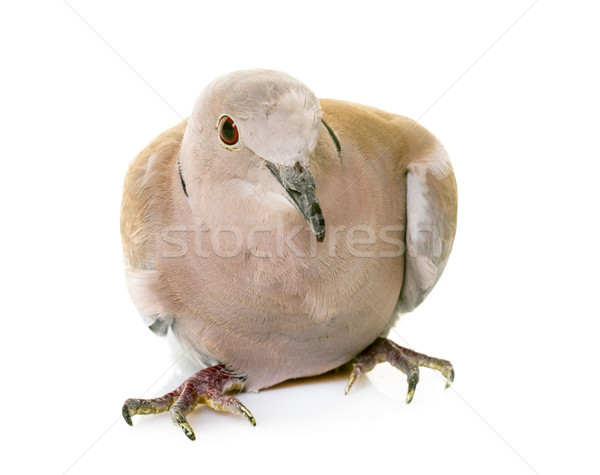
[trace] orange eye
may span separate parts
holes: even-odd
[[[232,119],[228,116],[224,116],[220,119],[218,128],[219,132],[220,139],[227,145],[234,145],[238,142],[239,138],[239,133],[237,127]]]

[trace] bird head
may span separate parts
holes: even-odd
[[[248,70],[227,74],[216,79],[202,92],[196,103],[185,133],[180,154],[180,170],[190,192],[190,200],[194,199],[194,185],[201,186],[202,177],[207,176],[233,191],[240,188],[240,183],[262,200],[273,201],[273,206],[280,206],[276,199],[283,195],[304,219],[319,242],[324,240],[325,225],[320,205],[315,192],[316,186],[314,177],[309,168],[309,159],[319,139],[321,117],[320,104],[314,93],[298,80],[282,72],[266,70]]]

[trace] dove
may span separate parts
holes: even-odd
[[[457,186],[448,154],[437,138],[414,120],[368,106],[332,99],[319,99],[305,84],[283,72],[259,69],[231,72],[215,79],[200,94],[189,118],[162,133],[137,155],[126,173],[121,211],[121,228],[127,286],[133,301],[150,330],[163,336],[171,332],[197,364],[199,370],[173,391],[152,399],[127,398],[121,411],[130,426],[134,415],[169,412],[172,420],[193,441],[196,435],[185,417],[198,405],[243,416],[255,426],[253,414],[231,393],[255,392],[286,380],[322,374],[352,363],[346,391],[379,362],[388,362],[406,374],[408,384],[407,403],[412,400],[422,366],[436,370],[445,377],[447,388],[455,379],[452,363],[402,347],[386,337],[400,316],[415,309],[433,289],[445,267],[454,242],[457,214]]]

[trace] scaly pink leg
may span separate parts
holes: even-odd
[[[419,366],[430,368],[441,372],[446,379],[446,389],[451,385],[454,379],[454,371],[452,365],[449,361],[431,357],[400,346],[390,340],[383,338],[377,338],[372,344],[356,357],[351,374],[346,385],[345,392],[347,394],[355,381],[363,375],[374,368],[376,364],[386,361],[393,365],[407,375],[408,383],[408,391],[406,401],[409,404],[412,400],[416,386],[419,380]]]
[[[244,416],[254,427],[256,424],[255,419],[245,406],[233,396],[226,395],[225,392],[243,389],[244,378],[229,373],[223,365],[217,365],[202,370],[187,379],[175,390],[159,398],[147,399],[129,399],[125,401],[122,410],[123,417],[128,424],[132,425],[132,416],[138,414],[155,414],[169,411],[174,424],[180,427],[190,440],[195,440],[195,435],[185,416],[191,412],[198,404],[205,404],[217,411],[222,411]]]

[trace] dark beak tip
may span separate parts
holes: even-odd
[[[279,167],[266,160],[265,162],[267,167],[282,186],[286,192],[289,200],[308,224],[316,238],[317,242],[323,242],[325,235],[325,219],[318,200],[315,194],[315,181],[309,170],[302,167],[297,162],[295,166],[283,166]]]
[[[319,204],[320,203],[316,202],[312,204],[312,214],[310,218],[311,223],[311,227],[316,238],[317,242],[323,242],[325,235],[325,219]]]

